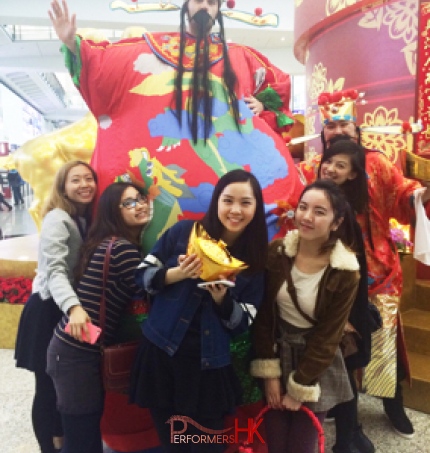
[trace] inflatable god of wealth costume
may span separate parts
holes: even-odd
[[[113,44],[106,41],[99,43],[76,36],[76,56],[63,46],[67,66],[76,85],[97,121],[97,140],[91,163],[99,177],[99,192],[114,180],[131,180],[146,187],[155,203],[153,219],[143,238],[143,254],[147,253],[160,235],[175,222],[184,218],[199,220],[208,208],[213,189],[220,176],[234,168],[243,168],[254,173],[262,186],[270,239],[279,234],[278,217],[271,212],[281,199],[295,200],[301,192],[302,186],[283,136],[295,123],[289,110],[290,77],[275,67],[262,55],[249,47],[226,43],[223,33],[210,35],[198,42],[182,28],[182,33],[144,33],[142,37],[126,39]],[[132,406],[124,407],[123,395],[109,395],[106,401],[105,415],[102,426],[105,441],[115,450],[130,451],[153,446],[149,438],[150,420],[143,417],[141,409],[134,415]],[[251,384],[245,360],[249,347],[248,337],[242,337],[232,345],[233,357],[242,369],[238,374]],[[265,110],[258,117],[253,114],[243,99],[251,94],[264,104]],[[228,63],[238,78],[233,92],[225,82],[225,67]],[[246,401],[254,401],[261,396],[255,386],[246,385]],[[199,71],[202,58],[208,83],[202,83]],[[211,103],[200,102],[202,90]],[[133,420],[139,420],[140,426],[135,426]]]
[[[97,140],[91,163],[99,175],[100,191],[113,181],[130,179],[145,185],[154,197],[154,218],[144,237],[145,254],[162,232],[178,220],[184,218],[198,220],[207,209],[213,188],[220,176],[230,170],[241,167],[255,174],[263,189],[270,238],[277,233],[276,216],[270,213],[278,199],[291,199],[297,197],[302,188],[289,151],[282,136],[295,123],[289,110],[290,77],[272,65],[265,57],[249,47],[225,43],[217,33],[208,36],[209,81],[212,104],[209,130],[205,131],[204,111],[198,111],[196,128],[194,134],[189,124],[192,106],[188,103],[195,56],[196,41],[192,36],[185,34],[183,57],[180,62],[179,51],[181,38],[179,33],[144,33],[142,37],[126,39],[113,44],[106,41],[98,43],[76,36],[77,56],[64,47],[66,62],[75,83],[97,121]],[[238,102],[238,128],[223,78],[224,64],[224,52],[228,52],[230,62],[238,80],[235,91]],[[182,89],[183,102],[180,122],[175,107],[175,80],[179,66],[183,66]],[[263,102],[266,110],[255,117],[244,101],[246,95],[253,95]]]

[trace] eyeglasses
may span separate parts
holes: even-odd
[[[119,206],[127,209],[131,209],[135,208],[137,204],[142,205],[144,205],[148,203],[148,198],[145,196],[139,194],[135,199],[129,198],[121,202]]]

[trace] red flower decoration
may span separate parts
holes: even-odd
[[[318,105],[324,105],[330,102],[330,93],[324,92],[320,94],[318,98]]]
[[[351,89],[352,90],[347,90],[346,94],[346,98],[347,97],[351,99],[354,100],[358,98],[359,94],[357,90]]]
[[[410,132],[412,132],[412,125],[411,127],[410,123],[405,121],[405,122],[402,123],[402,133],[404,134]]]
[[[228,0],[226,4],[228,8],[233,9],[235,6],[235,0]]]
[[[339,102],[342,98],[344,95],[345,94],[341,91],[339,91],[331,94],[331,101],[332,103]]]
[[[0,302],[14,304],[25,304],[28,298],[30,297],[32,289],[32,279],[22,277],[18,277],[6,278],[0,277]]]
[[[256,7],[254,12],[256,16],[261,16],[263,12],[262,8],[258,7]]]
[[[322,92],[319,96],[317,101],[318,105],[323,105],[336,103],[340,102],[343,98],[352,100],[356,100],[359,96],[358,90],[351,89],[350,90],[346,90],[334,92],[335,93]]]

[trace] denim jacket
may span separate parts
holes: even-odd
[[[241,273],[237,275],[234,287],[227,290],[233,301],[233,310],[229,319],[223,320],[214,310],[214,301],[208,291],[197,287],[201,279],[187,279],[165,286],[162,290],[158,291],[153,288],[152,283],[155,276],[161,269],[176,267],[178,262],[178,256],[186,253],[190,233],[194,222],[187,219],[176,224],[162,235],[150,253],[144,260],[137,271],[136,278],[137,284],[145,289],[151,295],[151,306],[148,318],[144,323],[142,329],[145,336],[154,344],[171,356],[176,353],[198,308],[201,306],[201,318],[200,322],[201,338],[201,369],[219,368],[231,364],[230,353],[230,336],[247,330],[250,319],[250,313],[258,308],[263,297],[264,283],[263,273],[255,274],[251,276]]]

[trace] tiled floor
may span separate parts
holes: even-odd
[[[0,349],[0,449],[1,453],[35,453],[39,452],[32,430],[30,418],[30,411],[33,392],[33,374],[27,371],[15,368],[12,350]],[[400,437],[393,432],[382,410],[382,405],[380,401],[368,396],[360,395],[360,418],[366,433],[372,439],[379,453],[430,453],[430,415],[407,409],[407,413],[411,418],[416,430],[416,436],[411,440],[407,440]],[[330,453],[333,440],[333,424],[327,422],[324,426],[326,433],[326,451]]]
[[[32,373],[14,367],[13,350],[0,350],[0,453],[39,453],[31,425],[30,414],[34,383]],[[400,437],[393,432],[386,417],[383,412],[381,402],[377,399],[364,395],[360,395],[360,418],[366,434],[372,439],[379,453],[430,453],[430,415],[407,409],[407,413],[411,418],[416,430],[416,436],[411,440],[407,440]],[[31,200],[26,196],[26,205],[16,207],[10,212],[0,210],[0,225],[4,235],[11,236],[38,233],[34,223],[27,210]],[[333,425],[326,423],[324,427],[326,432],[326,451],[330,453],[333,442]]]
[[[24,196],[25,204],[16,206],[14,206],[12,201],[8,200],[13,207],[12,211],[5,210],[0,212],[0,227],[5,237],[12,236],[27,235],[37,233],[37,229],[36,226],[27,210],[31,203],[31,196]]]

